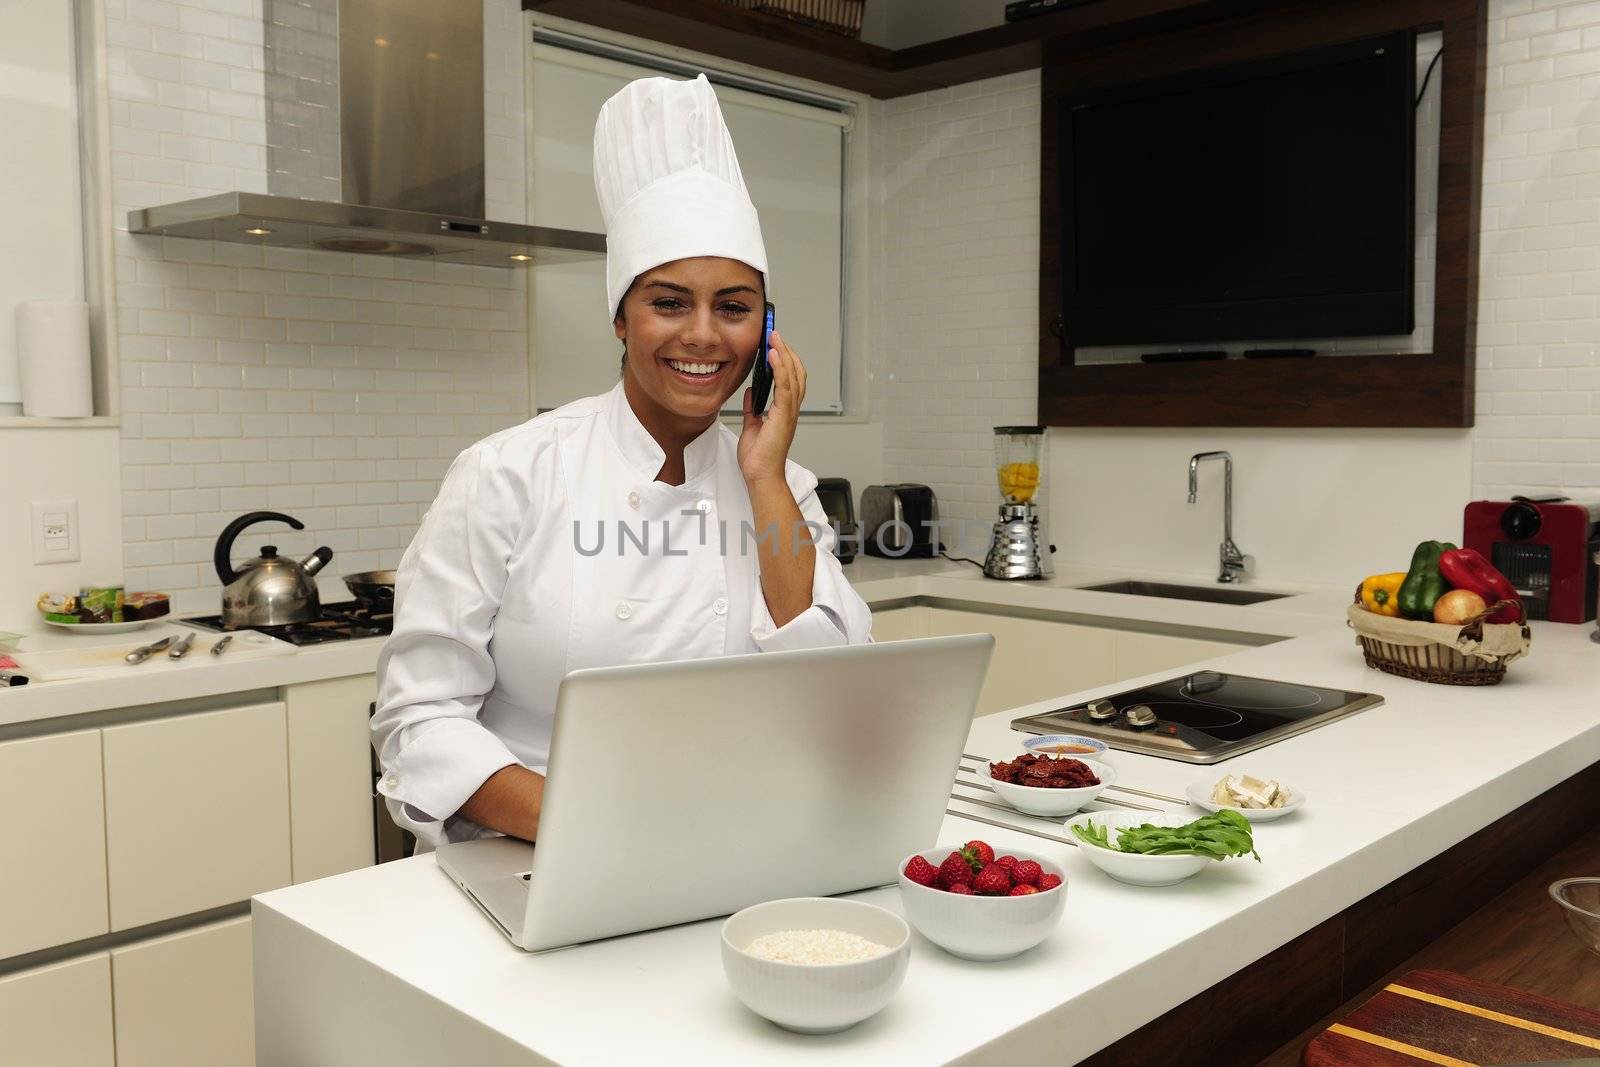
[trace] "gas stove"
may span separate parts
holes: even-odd
[[[311,621],[280,626],[266,626],[245,628],[224,626],[220,615],[182,619],[183,623],[213,632],[225,632],[243,629],[252,629],[299,646],[389,635],[392,631],[393,613],[374,613],[355,600],[322,605],[320,616]]]
[[[1092,701],[1014,720],[1012,728],[1030,734],[1072,733],[1097,738],[1113,748],[1198,764],[1216,763],[1384,703],[1381,696],[1208,671],[1199,671]]]

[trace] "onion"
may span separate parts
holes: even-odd
[[[1442,594],[1435,603],[1433,617],[1435,622],[1454,625],[1464,624],[1486,613],[1488,606],[1480,595],[1470,590],[1456,589]]]

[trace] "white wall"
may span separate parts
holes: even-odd
[[[113,428],[0,428],[0,468],[5,472],[6,502],[0,509],[0,629],[23,630],[39,626],[35,600],[43,592],[76,593],[81,586],[115,584],[123,578],[121,529],[118,520],[119,482],[117,429]],[[79,517],[80,561],[35,566],[32,562],[31,503],[67,500],[77,500]]]
[[[1476,431],[1051,430],[1044,474],[1058,559],[1206,571],[1214,567],[1221,502],[1203,479],[1201,503],[1190,509],[1183,500],[1186,459],[1191,452],[1228,447],[1236,458],[1236,539],[1258,559],[1261,576],[1283,581],[1354,581],[1375,568],[1402,565],[1416,539],[1459,534],[1461,507],[1468,499],[1528,490],[1589,490],[1600,484],[1600,80],[1600,5],[1564,0],[1533,10],[1527,0],[1491,0]],[[1039,74],[1035,71],[884,102],[884,231],[879,254],[887,292],[879,304],[877,381],[885,427],[885,477],[933,483],[945,514],[987,519],[998,504],[990,455],[993,425],[1036,418]]]

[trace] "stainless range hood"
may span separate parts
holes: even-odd
[[[129,212],[129,232],[272,246],[400,256],[509,268],[540,262],[595,258],[605,253],[602,234],[485,220],[484,61],[482,3],[471,0],[265,0],[268,193],[232,192]]]

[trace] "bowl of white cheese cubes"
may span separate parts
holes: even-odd
[[[1305,802],[1305,794],[1291,788],[1275,779],[1259,777],[1248,773],[1227,774],[1216,782],[1195,782],[1188,786],[1186,793],[1189,802],[1212,813],[1225,808],[1236,811],[1251,823],[1273,821],[1297,811]]]
[[[752,1011],[785,1029],[808,1034],[826,1034],[846,1029],[880,1012],[893,998],[904,980],[909,960],[910,930],[904,919],[886,909],[858,901],[836,898],[791,898],[754,905],[728,917],[721,930],[721,951],[724,973],[735,996]]]

